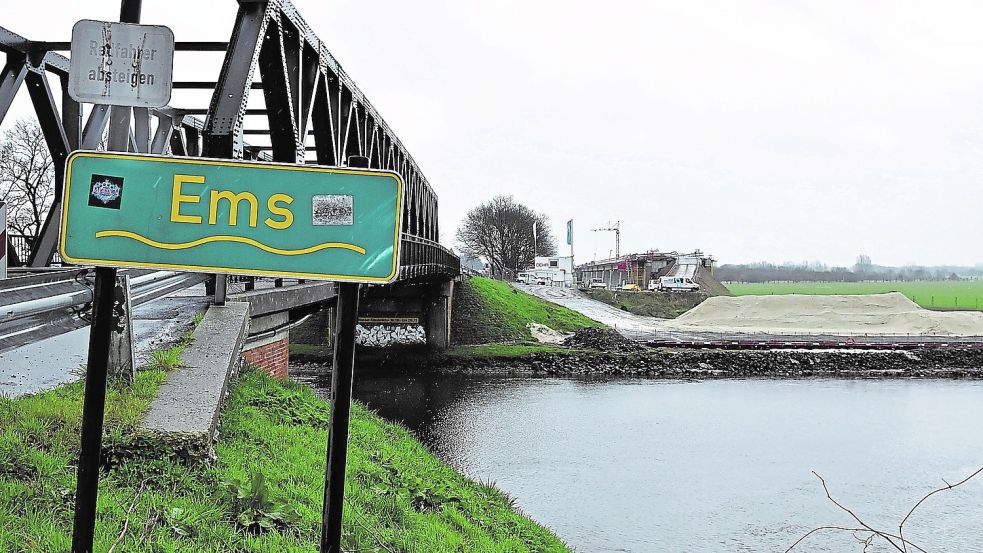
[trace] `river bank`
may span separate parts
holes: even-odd
[[[606,351],[522,344],[458,347],[436,355],[413,349],[399,352],[364,349],[359,354],[359,366],[369,365],[384,370],[430,370],[456,373],[517,374],[570,376],[575,375],[605,375],[676,379],[705,379],[762,377],[779,378],[833,377],[838,378],[952,378],[983,379],[983,349],[931,349],[896,351],[870,350],[747,350],[648,348],[643,346],[633,351]]]
[[[188,462],[162,447],[149,447],[133,434],[135,426],[168,374],[162,370],[138,372],[136,385],[122,391],[108,391],[95,551],[154,551],[315,551],[319,540],[329,406],[304,384],[275,380],[257,371],[246,371],[233,382],[225,405],[213,462]],[[406,428],[384,420],[356,402],[352,411],[343,547],[348,551],[389,550],[426,553],[434,551],[568,551],[550,531],[515,511],[512,500],[493,486],[466,478],[432,455]],[[0,551],[37,552],[66,551],[70,548],[83,383],[76,382],[42,393],[13,399],[0,397]]]

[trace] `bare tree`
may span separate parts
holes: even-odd
[[[533,264],[535,256],[555,255],[557,250],[556,241],[550,230],[548,218],[515,201],[512,196],[497,196],[469,211],[455,237],[461,250],[472,255],[485,257],[491,266],[493,276],[503,277],[508,272],[518,272]]]
[[[943,478],[944,486],[934,489],[917,501],[900,522],[896,533],[873,527],[852,510],[833,498],[824,478],[813,470],[813,473],[820,481],[828,500],[841,510],[848,514],[858,526],[853,527],[829,525],[814,528],[802,536],[784,552],[789,553],[805,540],[814,534],[821,531],[837,531],[851,533],[863,548],[863,552],[867,550],[875,540],[881,541],[900,553],[926,553],[925,549],[911,542],[904,534],[904,526],[917,508],[924,502],[935,494],[950,490],[967,482],[983,472],[983,466],[956,483],[950,483]]]
[[[17,233],[34,236],[38,233],[53,202],[55,184],[52,159],[40,127],[35,121],[22,119],[15,122],[13,127],[6,131],[0,144],[0,200],[8,204],[7,225]]]
[[[857,256],[855,265],[854,266],[854,270],[856,273],[865,274],[870,272],[872,268],[872,262],[870,256],[866,254],[861,254]]]

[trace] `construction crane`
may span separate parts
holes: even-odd
[[[602,228],[590,229],[595,232],[602,231],[614,231],[616,239],[615,248],[615,259],[620,259],[620,220],[612,224],[609,221],[606,227]]]

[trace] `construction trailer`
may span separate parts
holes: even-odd
[[[575,284],[575,272],[572,256],[537,256],[534,260],[534,267],[528,269],[523,272],[528,275],[532,275],[532,279],[531,283],[537,283],[561,287],[573,287]],[[525,278],[529,281],[529,276]]]
[[[698,250],[691,253],[681,254],[677,252],[667,252],[651,251],[639,254],[630,254],[617,259],[613,258],[589,262],[576,267],[575,272],[576,282],[583,286],[592,279],[599,279],[607,285],[608,289],[617,289],[632,283],[642,290],[648,289],[649,280],[657,280],[661,277],[671,275],[681,263],[688,264],[694,263],[706,270],[712,272],[714,259]]]

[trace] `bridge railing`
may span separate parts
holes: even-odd
[[[36,240],[35,236],[19,234],[7,234],[11,253],[15,254],[17,258],[11,257],[7,259],[11,266],[26,266],[31,258],[34,251]],[[62,260],[59,253],[55,251],[52,256],[50,265],[58,266],[62,265]]]
[[[456,277],[461,272],[460,258],[448,249],[437,242],[413,235],[406,234],[402,236],[400,257],[401,267],[399,280],[407,280],[440,274]]]

